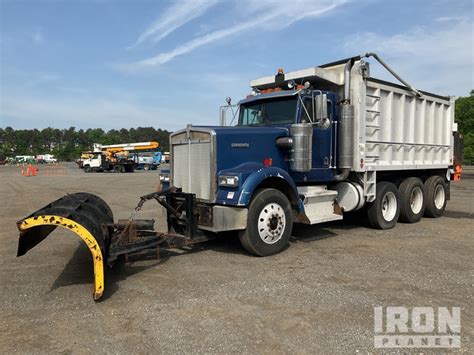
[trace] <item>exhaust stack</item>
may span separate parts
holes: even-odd
[[[348,176],[353,163],[353,147],[354,139],[353,135],[354,121],[354,107],[351,103],[350,90],[351,72],[354,62],[354,58],[352,58],[345,64],[344,75],[344,97],[342,103],[341,114],[339,122],[338,133],[338,166],[340,170],[339,174],[334,176],[335,181],[344,181]]]

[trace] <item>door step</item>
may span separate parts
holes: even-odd
[[[333,190],[327,190],[327,186],[299,186],[298,191],[299,195],[304,196],[303,204],[304,204],[306,216],[309,218],[310,224],[314,224],[336,220],[340,220],[343,218],[342,214],[336,213],[335,208],[335,202],[337,195],[337,191]]]

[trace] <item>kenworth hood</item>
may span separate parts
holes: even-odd
[[[218,127],[199,127],[214,130],[216,137],[216,161],[217,172],[224,170],[231,169],[246,163],[254,163],[263,164],[264,159],[272,158],[272,165],[287,170],[287,162],[285,162],[285,152],[280,149],[276,146],[276,142],[277,138],[289,136],[289,128],[267,126],[265,127]]]

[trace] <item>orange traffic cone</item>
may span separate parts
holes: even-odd
[[[32,176],[36,176],[37,174],[37,169],[38,171],[37,167],[33,167],[31,168],[32,174]]]

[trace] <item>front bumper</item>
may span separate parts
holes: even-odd
[[[200,210],[206,211],[200,217],[198,223],[198,228],[204,230],[214,232],[219,232],[235,230],[241,230],[246,229],[247,224],[248,208],[215,205],[213,206],[207,206],[207,208],[202,207]]]

